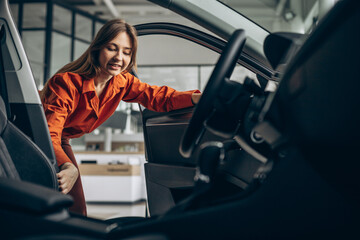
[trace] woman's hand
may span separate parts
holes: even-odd
[[[65,194],[69,193],[72,188],[74,185],[79,175],[78,169],[76,168],[74,164],[67,162],[60,166],[60,171],[57,175],[59,186],[61,190],[61,192]]]
[[[199,102],[200,98],[202,95],[203,94],[199,93],[194,92],[191,97],[191,99],[193,103],[193,104],[197,104]]]

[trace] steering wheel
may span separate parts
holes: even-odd
[[[188,158],[190,157],[193,151],[200,141],[205,130],[205,126],[204,124],[213,111],[215,101],[220,90],[225,83],[225,78],[230,78],[231,75],[235,67],[237,61],[244,46],[246,38],[244,30],[240,29],[234,32],[230,38],[217,63],[214,69],[199,101],[191,118],[189,124],[181,141],[179,150],[182,156]]]

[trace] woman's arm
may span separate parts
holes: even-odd
[[[126,87],[126,93],[123,98],[124,101],[131,102],[136,102],[153,111],[164,112],[170,111],[183,108],[191,107],[198,102],[201,95],[200,90],[183,91],[178,91],[170,87],[166,86],[160,86],[162,87],[147,84],[142,82],[135,77],[129,74],[130,75],[126,75],[128,83]]]
[[[67,194],[72,188],[79,175],[78,170],[64,151],[61,145],[61,141],[62,133],[66,119],[74,106],[72,93],[74,92],[64,79],[60,76],[56,76],[49,80],[49,81],[41,92],[40,94],[44,109],[55,154],[60,171],[57,175],[60,188],[63,193]]]

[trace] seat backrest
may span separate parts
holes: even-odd
[[[20,131],[15,125],[8,121],[4,101],[0,96],[0,176],[23,180],[45,186],[54,189],[58,189],[58,185],[55,170],[45,155],[40,149],[40,148],[33,143],[30,138]]]
[[[12,161],[8,151],[5,143],[1,137],[0,139],[0,177],[9,178],[13,179],[20,180],[20,177]],[[5,128],[7,119],[4,111],[5,107],[4,103],[1,97],[0,102],[0,134],[1,132],[1,135]]]

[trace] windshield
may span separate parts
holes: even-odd
[[[217,0],[241,14],[245,16],[265,29],[270,32],[278,32],[282,31],[302,33],[309,33],[316,25],[319,21],[332,7],[338,0],[240,0]]]

